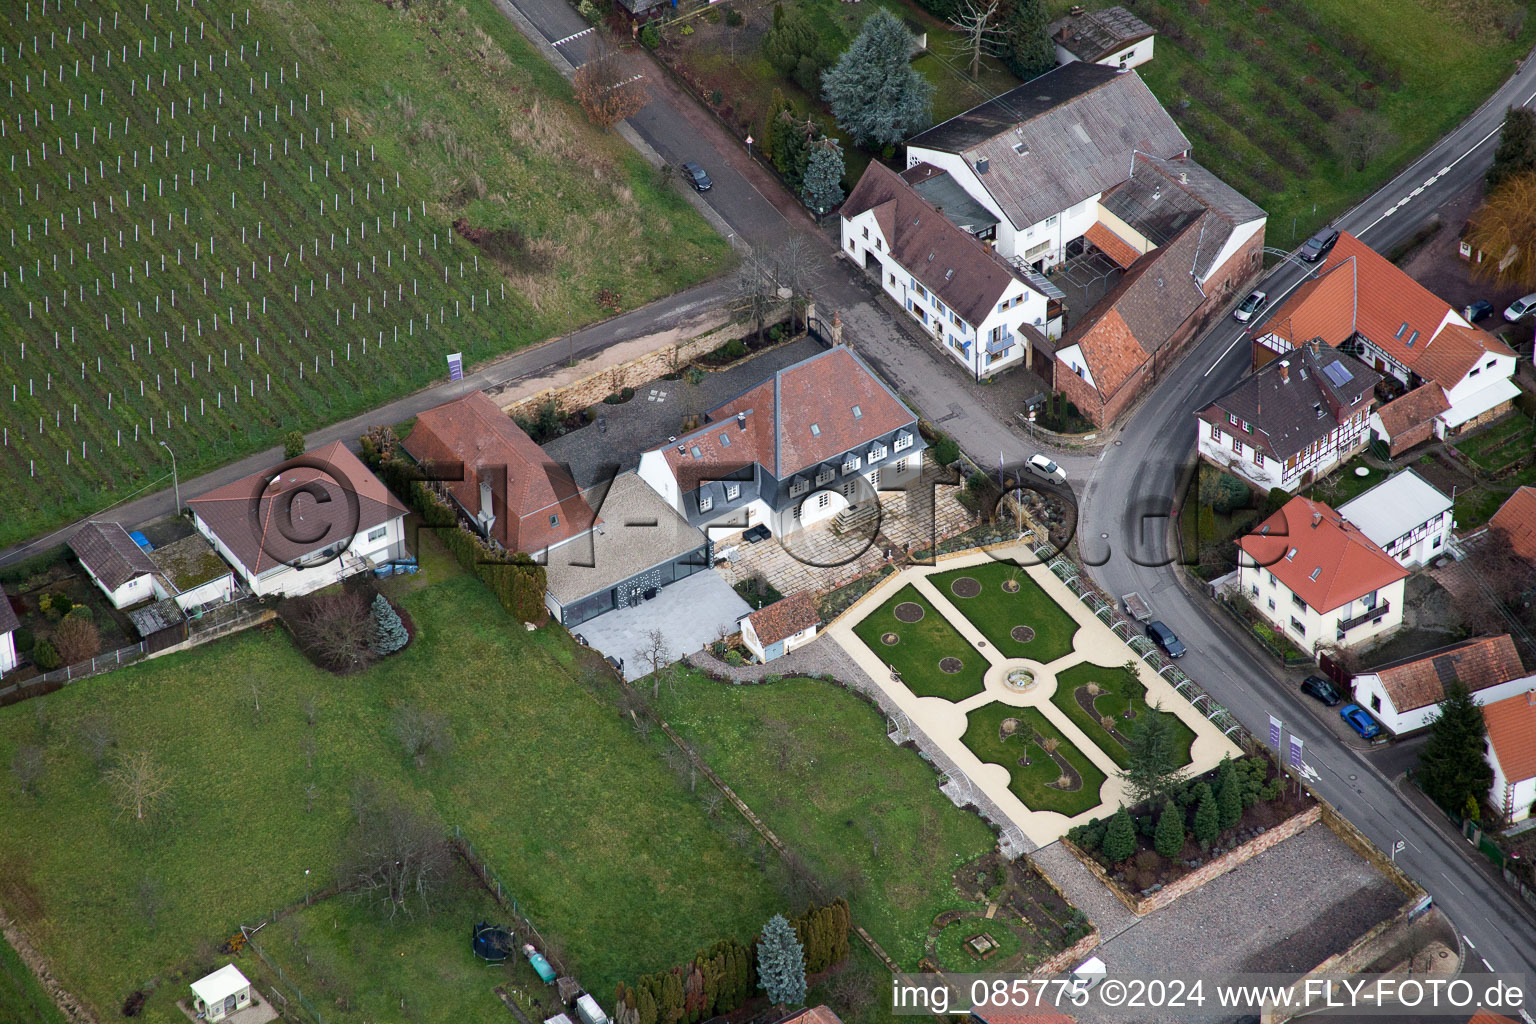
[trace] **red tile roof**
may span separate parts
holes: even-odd
[[[1110,308],[1090,327],[1074,339],[1081,348],[1097,390],[1106,398],[1115,394],[1131,374],[1149,358],[1149,354],[1144,350],[1118,310]]]
[[[1536,690],[1484,705],[1482,709],[1490,743],[1507,780],[1513,782],[1536,777]]]
[[[824,1004],[811,1008],[805,1009],[781,1022],[781,1024],[842,1024],[841,1019],[828,1006]]]
[[[1367,670],[1376,675],[1399,713],[1430,706],[1444,700],[1447,686],[1459,679],[1470,691],[1477,691],[1519,678],[1524,672],[1520,657],[1509,635],[1476,638],[1420,656]]]
[[[670,469],[686,491],[697,484],[700,473],[713,479],[730,467],[759,463],[779,481],[905,426],[915,427],[915,417],[848,347],[838,346],[778,371],[774,376],[706,414],[709,425],[655,450],[663,452]]]
[[[1440,384],[1430,381],[1379,408],[1377,413],[1388,438],[1396,438],[1412,428],[1422,425],[1449,409],[1450,405]]]
[[[1328,505],[1297,496],[1263,522],[1257,530],[1240,539],[1239,544],[1255,563],[1264,567],[1318,613],[1327,613],[1408,576],[1406,569]]]
[[[1276,310],[1265,329],[1297,345],[1317,337],[1336,346],[1358,333],[1422,377],[1436,381],[1449,388],[1458,383],[1484,353],[1506,355],[1513,353],[1503,342],[1469,323],[1450,305],[1351,234],[1343,233],[1315,279],[1304,285]]]
[[[421,414],[403,446],[419,463],[436,465],[446,487],[471,515],[480,512],[480,482],[489,481],[492,490],[493,538],[509,550],[535,553],[588,531],[595,516],[571,477],[483,392],[475,392]]]
[[[1522,486],[1505,502],[1489,521],[1490,530],[1502,531],[1514,552],[1526,561],[1536,565],[1536,487]]]
[[[228,484],[186,502],[195,514],[253,577],[333,544],[348,544],[354,535],[407,515],[408,509],[339,441],[269,469]]]
[[[782,599],[747,616],[761,645],[766,646],[777,642],[804,630],[822,624],[810,592],[801,592]]]
[[[993,248],[959,227],[926,202],[904,178],[877,161],[871,162],[839,212],[845,221],[872,209],[892,259],[969,323],[977,327],[995,309],[1008,286],[1020,278],[1016,272]]]
[[[1085,237],[1123,269],[1130,267],[1142,254],[1135,246],[1123,239],[1105,224],[1096,221],[1085,233]]]

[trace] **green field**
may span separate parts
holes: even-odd
[[[1101,715],[1116,719],[1116,732],[1130,737],[1148,714],[1162,714],[1167,720],[1179,764],[1188,764],[1196,733],[1175,714],[1151,710],[1146,703],[1146,689],[1134,675],[1123,667],[1104,667],[1084,662],[1057,674],[1057,687],[1051,701],[1077,725],[1120,767],[1127,767],[1127,758],[1124,746],[1106,731],[1100,720]],[[1076,690],[1090,682],[1096,682],[1103,690],[1093,701],[1095,714],[1086,713],[1076,698]],[[1128,707],[1133,708],[1135,717],[1128,720],[1122,716]]]
[[[773,883],[722,821],[708,819],[699,802],[603,697],[584,687],[578,649],[556,628],[528,633],[508,618],[491,594],[428,543],[422,576],[401,579],[398,600],[414,619],[418,639],[402,653],[344,680],[314,670],[278,628],[267,627],[80,683],[57,693],[0,709],[0,763],[10,765],[18,746],[42,745],[47,766],[34,797],[9,784],[0,791],[0,898],[68,988],[106,1016],[140,985],[212,963],[211,949],[243,923],[250,925],[305,897],[306,869],[328,881],[350,823],[352,787],[365,774],[434,810],[446,826],[460,826],[591,991],[610,994],[617,980],[670,965],[721,936],[750,937],[783,902]],[[142,828],[114,813],[108,789],[76,737],[79,719],[94,711],[115,722],[119,753],[146,750],[171,771],[173,807],[160,824]],[[419,771],[393,736],[393,713],[407,704],[444,715],[457,742],[451,754]],[[142,1019],[160,1024],[182,1020],[169,986],[156,989]],[[470,922],[444,917],[445,939],[421,940],[448,949],[462,941]],[[338,1021],[378,1020],[381,1014],[360,998],[354,1010],[334,1013]],[[506,1012],[486,993],[480,1020]],[[304,704],[313,698],[316,724],[307,726]],[[313,768],[305,752],[306,733],[314,738]]]
[[[447,376],[446,354],[459,351],[470,364],[638,305],[725,269],[728,245],[617,136],[596,133],[570,100],[570,88],[487,0],[392,7],[366,0],[144,5],[111,0],[89,7],[5,4],[0,23],[9,104],[0,141],[0,199],[9,216],[0,236],[0,327],[6,335],[0,478],[28,483],[0,492],[0,544],[6,544],[166,479],[173,449],[183,478],[274,443],[287,430],[315,428]],[[454,236],[459,221],[494,235],[475,244]]]
[[[1011,707],[1000,703],[992,703],[971,712],[962,741],[980,760],[1005,766],[1010,776],[1009,789],[1030,809],[1052,811],[1073,816],[1100,805],[1100,790],[1107,777],[1036,709]],[[1056,752],[1079,774],[1081,785],[1077,790],[1058,789],[1051,786],[1061,773],[1058,765],[1038,743],[1029,742],[1027,754],[1031,764],[1022,766],[1019,761],[1027,755],[1024,734],[1031,729],[1042,738],[1059,742]],[[1018,730],[1006,738],[1001,735],[1001,726],[1009,718],[1019,722]]]
[[[856,695],[824,681],[788,680],[766,685],[731,687],[691,674],[675,687],[664,687],[659,711],[768,825],[807,863],[813,875],[835,891],[849,893],[854,916],[904,968],[915,969],[930,922],[941,911],[971,906],[955,888],[953,871],[991,850],[996,839],[978,816],[958,809],[939,792],[933,766],[887,740],[882,713]]]
[[[21,960],[18,953],[0,936],[0,1019],[13,1024],[65,1024],[66,1020],[33,974]]]
[[[988,562],[967,568],[954,570],[929,577],[930,581],[964,615],[974,624],[997,650],[1008,657],[1027,658],[1046,664],[1072,652],[1077,623],[1067,611],[1059,606],[1025,571],[1009,563]],[[961,598],[953,589],[955,580],[968,577],[981,584],[981,592],[977,597]],[[1011,630],[1020,624],[1035,630],[1035,636],[1025,643],[1012,639]],[[1019,584],[1019,592],[1010,594],[1003,587],[1010,582]]]
[[[987,664],[985,658],[909,583],[854,627],[854,632],[876,657],[900,672],[902,681],[914,694],[959,701],[982,691]],[[909,623],[900,621],[893,612],[901,604],[914,604],[923,610],[919,621]],[[940,662],[948,657],[961,660],[961,671],[951,673],[940,670]],[[893,634],[898,639],[889,646],[881,638]]]
[[[1157,29],[1154,60],[1136,69],[1193,143],[1195,158],[1268,211],[1267,244],[1289,249],[1382,183],[1389,175],[1466,117],[1504,81],[1536,37],[1536,23],[1518,0],[1234,0],[1127,0],[1126,5]],[[1072,0],[1048,0],[1053,16],[1065,13]]]

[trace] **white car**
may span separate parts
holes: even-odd
[[[1257,289],[1249,295],[1234,311],[1234,319],[1241,323],[1247,323],[1266,308],[1269,300],[1266,292]]]
[[[1506,320],[1513,322],[1520,320],[1525,315],[1536,312],[1536,292],[1517,299],[1504,310],[1503,315]]]
[[[1030,471],[1041,478],[1057,483],[1065,483],[1067,476],[1066,472],[1053,461],[1042,454],[1036,454],[1030,458],[1027,464]]]

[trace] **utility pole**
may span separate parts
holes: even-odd
[[[179,479],[177,473],[175,455],[166,442],[161,441],[160,445],[165,448],[170,455],[172,460],[173,476],[173,484],[176,504],[175,513],[179,517],[182,508],[179,496]]]

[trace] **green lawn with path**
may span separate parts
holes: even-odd
[[[1009,789],[1030,809],[1058,812],[1071,817],[1101,804],[1100,790],[1107,777],[1036,709],[1012,707],[1001,703],[991,703],[970,713],[962,742],[983,761],[1005,766],[1010,776]],[[1077,772],[1081,780],[1080,789],[1066,790],[1051,787],[1062,773],[1058,765],[1039,744],[1030,742],[1028,748],[1029,766],[1018,763],[1025,754],[1025,737],[1032,731],[1043,738],[1058,740],[1057,752]],[[1003,722],[1015,718],[1020,724],[1013,734],[1004,739],[1000,734]]]
[[[986,638],[1004,657],[1025,658],[1046,663],[1071,653],[1078,624],[1068,612],[1059,605],[1021,568],[1011,563],[990,561],[973,566],[932,575],[929,580]],[[980,595],[962,598],[955,588],[956,581],[969,578],[981,585]],[[1035,631],[1032,639],[1022,642],[1013,638],[1010,631],[1021,624]],[[1009,593],[1004,587],[1017,582],[1017,593]]]
[[[979,906],[966,900],[953,885],[954,871],[992,849],[996,838],[978,815],[957,809],[937,788],[934,768],[910,751],[888,741],[883,714],[856,694],[826,681],[793,679],[755,686],[729,686],[691,672],[674,686],[663,686],[659,712],[742,798],[833,890],[850,893],[853,915],[904,968],[915,969],[930,923],[940,911]]]
[[[959,973],[980,973],[989,971],[1018,953],[1022,946],[1021,938],[1010,922],[1001,915],[989,920],[982,915],[952,922],[941,931],[936,941],[936,952],[940,965],[947,970]],[[966,944],[967,940],[975,935],[988,935],[996,944],[996,949],[984,960],[975,954]]]
[[[985,658],[909,583],[856,626],[854,632],[876,657],[900,672],[902,681],[914,694],[958,701],[983,691],[987,664]],[[915,605],[923,611],[917,622],[900,622],[895,613],[896,608],[904,604]],[[947,657],[961,660],[961,670],[953,673],[942,671],[938,664]],[[889,645],[881,638],[893,633],[898,642]]]
[[[33,796],[0,786],[0,902],[34,940],[63,983],[105,1017],[148,979],[200,965],[197,951],[305,896],[305,868],[327,880],[352,819],[348,795],[362,774],[434,810],[446,826],[460,825],[592,992],[612,992],[616,980],[668,966],[720,937],[750,937],[784,902],[767,876],[619,715],[610,696],[585,689],[578,648],[556,627],[527,632],[509,618],[486,588],[430,548],[422,576],[400,578],[399,600],[415,621],[416,639],[405,651],[357,675],[340,678],[314,670],[278,627],[266,627],[75,684],[59,692],[0,709],[0,763],[10,765],[19,746],[41,745],[47,766]],[[172,775],[171,808],[159,825],[142,828],[115,813],[109,791],[76,737],[77,722],[93,711],[115,722],[119,752],[146,751]],[[457,743],[451,753],[419,771],[393,736],[394,711],[407,703],[445,716]],[[168,985],[152,994],[143,1021],[183,1023]],[[469,923],[454,919],[445,925],[457,943]],[[154,893],[153,920],[140,908],[143,891]],[[312,769],[305,754],[306,734],[315,738]],[[317,706],[314,726],[306,725],[305,703]]]
[[[1130,736],[1149,714],[1161,714],[1167,720],[1173,740],[1173,749],[1181,764],[1189,764],[1195,732],[1172,712],[1154,711],[1147,706],[1145,687],[1135,675],[1123,667],[1107,667],[1086,663],[1081,663],[1056,674],[1057,686],[1051,701],[1123,769],[1127,764],[1126,750],[1117,739],[1109,734],[1099,720],[1103,715],[1114,718],[1117,732]],[[1099,684],[1103,691],[1093,698],[1094,714],[1089,714],[1077,700],[1077,690],[1091,682]],[[1128,720],[1122,716],[1128,706],[1134,707],[1135,717]]]

